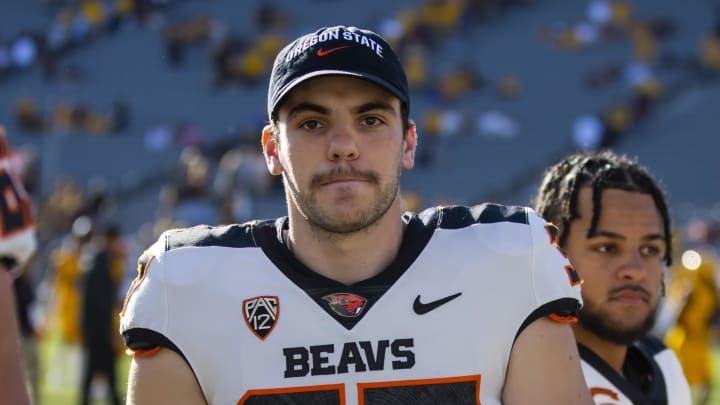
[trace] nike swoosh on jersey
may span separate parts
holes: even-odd
[[[457,293],[449,296],[433,301],[426,303],[422,303],[420,300],[420,295],[417,296],[413,304],[413,309],[416,314],[421,315],[425,314],[451,301],[460,296],[462,292]]]
[[[338,50],[350,47],[349,45],[344,45],[346,46],[340,46],[326,50],[325,50],[321,48],[317,50],[317,56],[322,57],[327,55]]]

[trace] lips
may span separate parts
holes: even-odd
[[[329,179],[321,183],[322,186],[339,183],[356,182],[366,182],[367,180],[368,179],[358,178],[348,178],[342,177],[344,178],[337,178]]]
[[[610,298],[611,301],[615,301],[627,303],[631,303],[648,302],[650,298],[650,294],[642,287],[631,287],[627,288],[622,288],[611,293]]]
[[[337,183],[361,182],[374,183],[378,183],[379,176],[373,172],[367,171],[362,171],[354,169],[346,170],[336,169],[330,172],[315,176],[311,182],[312,186],[325,186]]]

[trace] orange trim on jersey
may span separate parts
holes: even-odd
[[[138,261],[138,268],[137,266],[138,275],[132,282],[125,297],[122,308],[119,314],[121,318],[123,316],[131,296],[144,280],[147,275],[147,270],[155,256],[145,251]]]
[[[567,324],[573,324],[577,322],[577,318],[573,315],[569,315],[563,316],[552,313],[547,316],[551,319],[551,320],[558,323]]]
[[[236,405],[244,405],[253,395],[263,395],[284,394],[319,391],[337,391],[340,399],[340,405],[346,405],[345,392],[345,384],[329,384],[327,385],[305,386],[270,389],[266,389],[248,390],[238,402]]]
[[[137,357],[149,357],[154,355],[160,351],[161,347],[157,346],[150,349],[128,349],[129,354],[130,354]]]
[[[597,395],[604,395],[609,397],[614,400],[619,400],[619,395],[615,392],[609,389],[604,388],[592,387],[594,388],[590,388],[591,395],[593,398]]]
[[[358,383],[358,404],[363,404],[365,391],[366,389],[390,387],[414,386],[421,385],[444,384],[462,382],[471,382],[475,383],[476,389],[476,405],[481,405],[480,398],[480,391],[481,375],[469,375],[469,376],[429,379],[407,380],[367,383]]]

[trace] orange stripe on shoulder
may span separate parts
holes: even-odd
[[[558,323],[569,324],[573,324],[577,322],[577,318],[573,315],[569,315],[563,316],[555,314],[549,314],[548,317],[553,321]]]
[[[149,357],[154,355],[159,352],[161,346],[157,346],[150,349],[127,349],[127,353],[136,357]]]

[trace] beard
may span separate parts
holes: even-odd
[[[606,340],[619,345],[629,345],[645,337],[654,326],[658,310],[658,303],[654,307],[642,321],[630,326],[621,326],[622,322],[616,322],[609,313],[600,306],[591,302],[585,301],[583,307],[578,314],[578,323],[585,329],[599,337]]]
[[[306,191],[300,191],[298,186],[284,177],[284,181],[288,203],[293,202],[303,216],[313,228],[318,229],[329,234],[345,235],[355,233],[363,230],[378,222],[389,210],[398,194],[401,169],[398,164],[396,173],[386,185],[381,184],[380,175],[375,172],[358,170],[353,168],[345,169],[335,169],[327,173],[316,175],[311,179],[310,186]],[[349,211],[336,213],[328,207],[318,203],[317,192],[321,185],[335,178],[348,177],[360,179],[372,185],[375,190],[375,196],[372,202]]]

